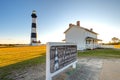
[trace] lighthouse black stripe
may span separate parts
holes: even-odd
[[[32,28],[36,28],[36,23],[32,23]]]
[[[36,35],[36,33],[31,33],[31,38],[36,38],[37,33]]]
[[[30,15],[33,17],[31,18],[36,18],[38,16],[35,14]]]

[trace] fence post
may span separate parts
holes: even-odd
[[[46,56],[46,80],[52,80],[50,70],[50,65],[49,67],[50,63],[50,46],[49,45],[51,44],[47,43]]]
[[[72,68],[74,68],[75,70],[76,66],[76,64],[75,62],[72,66]]]

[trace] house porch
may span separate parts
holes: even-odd
[[[95,38],[90,37],[86,37],[85,41],[86,39],[86,46],[85,44],[86,49],[94,49],[99,47],[98,41],[102,41],[102,40]]]

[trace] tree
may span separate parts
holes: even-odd
[[[115,37],[113,37],[112,40],[113,43],[118,43],[119,42],[119,38]]]

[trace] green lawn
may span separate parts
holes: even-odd
[[[88,57],[101,58],[120,58],[120,49],[96,49],[94,50],[88,50],[82,51],[78,51],[78,57]]]

